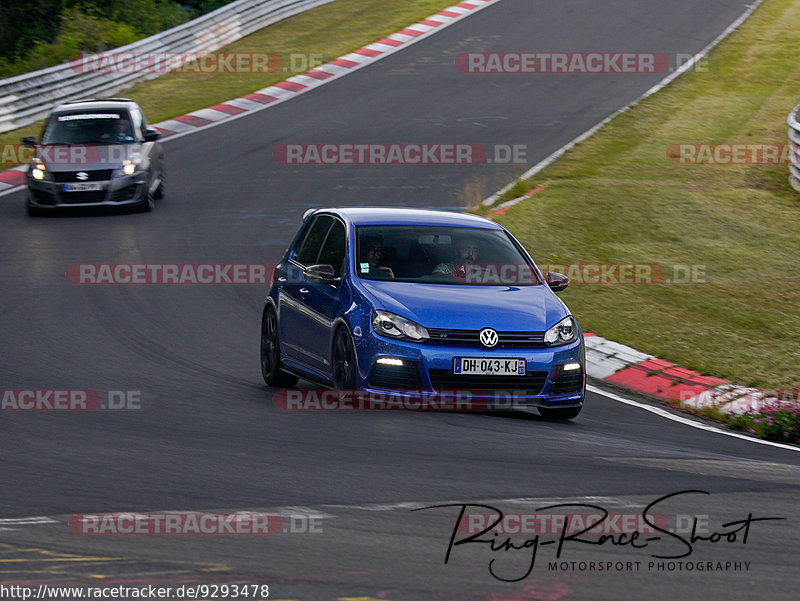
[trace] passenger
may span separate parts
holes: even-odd
[[[453,261],[440,263],[433,269],[432,275],[443,275],[464,276],[465,272],[465,265],[470,265],[475,264],[480,253],[480,242],[477,237],[469,234],[463,235],[458,236],[454,236],[454,241],[455,255]]]

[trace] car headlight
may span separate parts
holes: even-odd
[[[43,162],[37,158],[34,158],[31,163],[30,168],[30,172],[32,177],[37,180],[44,180],[49,179],[49,175]]]
[[[421,342],[429,339],[429,335],[426,329],[422,326],[412,321],[392,313],[379,310],[375,310],[372,316],[372,324],[374,329],[378,334],[393,338],[410,341]]]
[[[136,159],[126,159],[122,161],[122,166],[116,170],[113,175],[115,177],[119,177],[127,175],[131,175],[136,172],[140,164],[140,160]]]
[[[567,344],[573,342],[577,339],[578,333],[577,324],[572,316],[568,316],[546,331],[544,338],[544,342],[549,346],[553,346]]]

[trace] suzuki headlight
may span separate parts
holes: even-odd
[[[137,170],[140,164],[140,159],[136,158],[122,160],[122,166],[114,172],[114,177],[119,177],[134,174]]]
[[[376,333],[385,336],[398,339],[417,342],[422,342],[429,339],[429,335],[426,329],[422,326],[412,321],[392,313],[379,310],[375,310],[372,316],[372,324]]]
[[[35,157],[31,160],[30,171],[32,177],[37,180],[44,180],[49,179],[49,175],[47,172],[44,162],[39,159]]]
[[[572,316],[568,316],[546,331],[544,338],[544,342],[549,346],[553,346],[567,344],[573,342],[577,339],[578,333],[577,324]]]

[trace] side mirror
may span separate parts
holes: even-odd
[[[33,136],[26,136],[21,139],[23,145],[27,147],[34,147],[36,142],[35,141],[35,137]]]
[[[157,130],[148,129],[145,133],[144,138],[145,142],[154,142],[160,138],[160,134]]]
[[[319,264],[310,266],[305,269],[305,276],[308,281],[312,283],[329,284],[334,284],[339,280],[335,276],[333,267],[329,264]]]
[[[568,287],[569,283],[569,278],[562,274],[555,272],[547,272],[546,277],[546,281],[548,285],[554,292],[558,292],[562,291]]]

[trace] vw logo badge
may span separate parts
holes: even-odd
[[[83,181],[87,180],[89,176],[88,175],[86,172],[81,172],[83,171],[76,173],[76,178],[79,180]]]
[[[499,338],[497,332],[493,329],[489,328],[485,328],[480,331],[479,335],[479,339],[482,345],[487,348],[491,348],[497,345]]]

